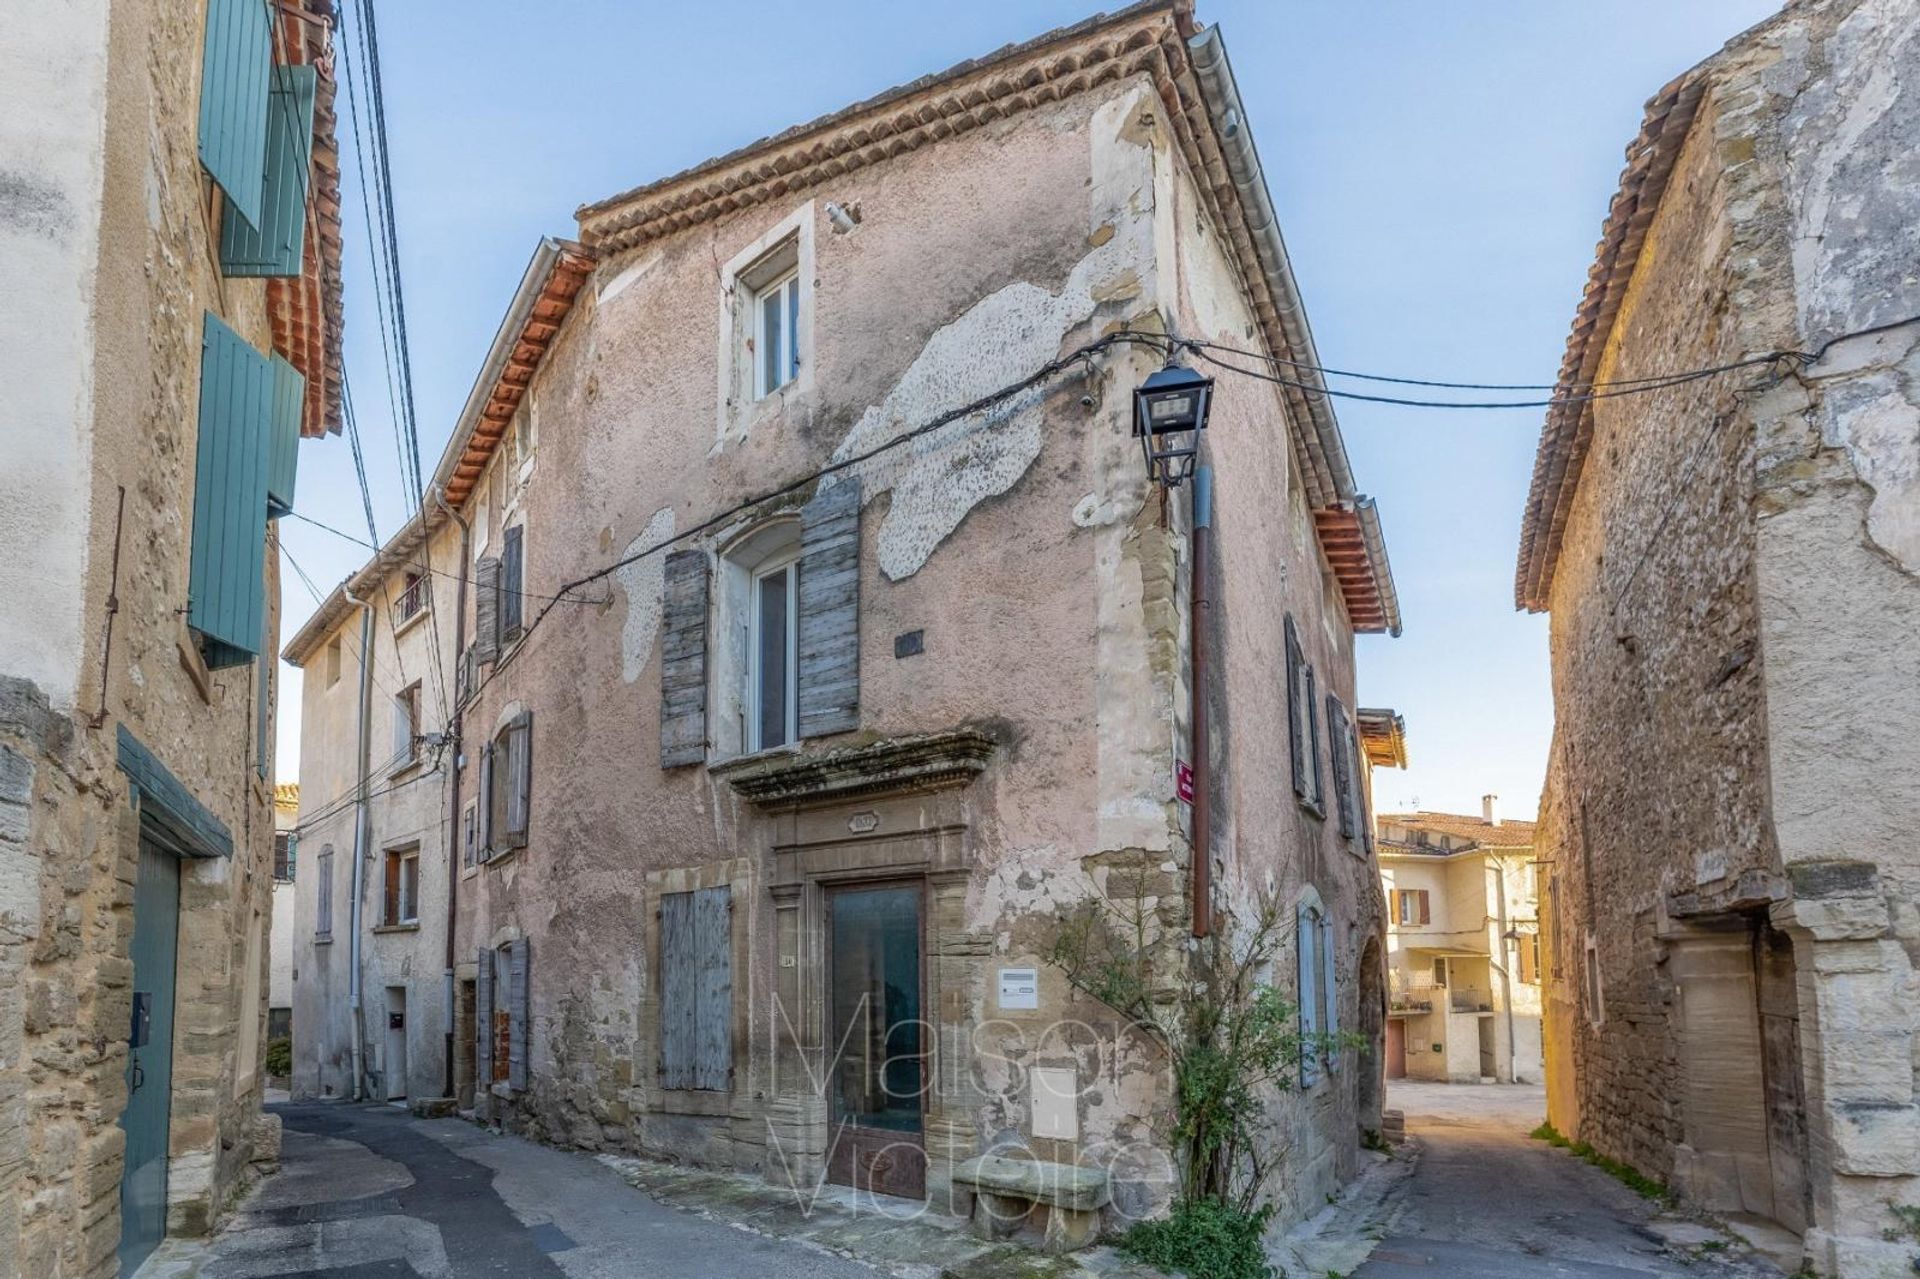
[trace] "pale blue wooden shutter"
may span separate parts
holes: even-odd
[[[695,891],[693,899],[697,997],[692,1088],[722,1091],[730,1089],[732,1069],[731,1046],[732,951],[731,946],[731,889],[726,885]]]
[[[1299,1026],[1304,1045],[1301,1060],[1301,1085],[1310,1088],[1320,1078],[1320,1068],[1315,1040],[1319,1032],[1318,1002],[1316,992],[1321,976],[1316,954],[1319,937],[1316,914],[1312,907],[1304,903],[1297,907],[1296,932],[1297,954],[1297,998],[1299,1006]]]
[[[266,159],[258,221],[243,217],[231,201],[223,212],[220,255],[223,274],[235,277],[298,277],[302,272],[317,74],[312,66],[277,66],[273,70],[267,109]]]
[[[243,219],[255,229],[261,225],[266,163],[272,32],[271,11],[264,0],[208,0],[203,62],[198,141],[199,159]]]
[[[1330,1037],[1338,1033],[1337,949],[1334,943],[1333,919],[1323,916],[1320,920],[1319,956],[1321,964],[1321,985],[1324,1007],[1324,1033]],[[1330,1041],[1326,1047],[1324,1057],[1327,1070],[1331,1073],[1337,1065],[1337,1049]]]
[[[305,401],[305,379],[288,361],[276,354],[270,358],[273,384],[270,429],[271,434],[267,494],[268,518],[284,516],[293,510],[301,424]]]
[[[264,624],[264,561],[274,373],[269,362],[211,312],[204,324],[189,587],[188,624],[201,636],[206,663],[215,669],[251,661],[260,643]]]
[[[802,510],[802,543],[798,589],[798,732],[804,738],[850,731],[859,727],[859,575],[861,486],[857,478],[844,478],[818,493]]]
[[[669,553],[664,566],[661,689],[660,762],[663,768],[700,763],[706,759],[707,629],[709,578],[705,551],[689,550]]]
[[[693,893],[665,893],[660,900],[660,1024],[659,1028],[661,1087],[682,1090],[694,1087],[694,1042],[697,1037],[696,931]]]
[[[525,938],[510,944],[508,950],[509,972],[509,1088],[515,1091],[527,1090],[529,1077],[531,1025],[530,1004],[530,942]]]
[[[476,966],[476,1094],[484,1094],[493,1082],[494,1002],[494,956],[491,948],[481,947],[478,952]]]

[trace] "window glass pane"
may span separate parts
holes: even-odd
[[[785,744],[787,740],[788,579],[792,570],[788,568],[763,576],[757,583],[759,628],[755,637],[758,671],[757,707],[760,749],[765,749]]]
[[[797,329],[799,298],[799,280],[797,275],[785,286],[786,302],[785,330],[786,370],[783,381],[790,381],[797,377],[799,357],[798,352]]]
[[[781,374],[784,362],[782,356],[782,336],[783,332],[781,298],[782,290],[774,289],[762,296],[762,394],[770,393],[784,383]]]
[[[919,890],[910,886],[840,890],[831,897],[829,1009],[831,1040],[837,1047],[833,1071],[832,1099],[835,1120],[860,1127],[912,1132],[921,1130],[924,1054],[922,1039]]]

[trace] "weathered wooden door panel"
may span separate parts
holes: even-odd
[[[828,1028],[830,1108],[828,1179],[834,1183],[907,1198],[925,1198],[924,1116],[927,1061],[923,1014],[923,897],[919,885],[839,888],[829,896]]]
[[[132,950],[135,995],[126,1078],[129,1099],[120,1121],[127,1138],[121,1193],[121,1238],[119,1257],[122,1274],[132,1274],[165,1234],[167,1192],[171,1070],[179,900],[180,864],[178,858],[142,839],[140,846]]]

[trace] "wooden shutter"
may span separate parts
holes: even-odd
[[[1354,764],[1355,807],[1365,854],[1371,857],[1376,851],[1372,814],[1370,810],[1370,786],[1371,766],[1365,763],[1357,732],[1357,726],[1349,724],[1349,748]]]
[[[530,943],[526,938],[510,943],[508,948],[510,1029],[509,1086],[513,1091],[524,1091],[528,1086],[531,1030],[529,961]]]
[[[730,886],[720,886],[689,892],[665,894],[660,899],[660,1067],[662,1088],[727,1091],[732,1080],[732,915]]]
[[[493,1067],[494,957],[491,948],[483,947],[478,950],[476,969],[476,1095],[484,1095],[493,1080]]]
[[[1330,1036],[1337,1034],[1339,1025],[1337,979],[1337,962],[1332,919],[1323,915],[1319,920],[1320,936],[1318,940],[1324,1013],[1323,1032]],[[1331,1074],[1337,1065],[1337,1048],[1330,1042],[1323,1053],[1327,1071]]]
[[[501,563],[497,557],[483,557],[476,561],[474,569],[475,590],[475,635],[473,649],[476,664],[494,663],[497,659],[499,650],[499,624]]]
[[[709,572],[705,551],[689,550],[669,553],[664,567],[663,652],[661,683],[661,766],[665,768],[704,762],[706,756],[707,636]]]
[[[494,763],[495,749],[493,743],[489,742],[482,746],[480,754],[478,794],[479,848],[479,860],[483,862],[491,859],[494,850],[493,807]]]
[[[1316,913],[1309,904],[1303,903],[1297,907],[1296,927],[1297,975],[1296,989],[1299,1007],[1299,1025],[1302,1038],[1308,1042],[1304,1045],[1301,1060],[1301,1085],[1309,1088],[1318,1080],[1320,1072],[1316,1046],[1311,1042],[1318,1033],[1319,1027],[1316,988],[1320,979],[1320,970],[1316,955],[1318,936]]]
[[[660,900],[660,1019],[661,1087],[682,1090],[693,1087],[694,1044],[698,1036],[697,1024],[696,941],[692,893],[665,893]]]
[[[732,973],[731,922],[731,889],[726,885],[693,892],[697,996],[693,1072],[693,1088],[723,1091],[731,1087]]]
[[[232,200],[225,204],[222,220],[220,253],[222,274],[232,277],[298,277],[302,272],[317,76],[314,66],[273,66],[266,110],[266,136],[263,179],[257,220],[243,217]]]
[[[507,735],[507,805],[503,847],[516,849],[526,847],[530,820],[531,765],[531,711],[523,711],[511,721]]]
[[[1284,620],[1285,661],[1292,784],[1297,797],[1307,799],[1306,745],[1303,731],[1300,694],[1303,657],[1293,617],[1289,613]]]
[[[260,226],[265,181],[272,40],[270,9],[262,0],[208,0],[198,134],[198,152],[201,163],[222,189],[228,201],[252,228]]]
[[[1418,924],[1423,925],[1431,925],[1431,910],[1430,895],[1427,890],[1418,890],[1416,899],[1418,910]]]
[[[283,516],[293,511],[301,424],[303,419],[305,399],[305,378],[287,361],[278,354],[271,356],[272,390],[267,508],[269,519]]]
[[[1325,809],[1324,778],[1321,759],[1319,719],[1315,711],[1317,699],[1317,682],[1315,669],[1310,664],[1304,666],[1303,715],[1308,753],[1307,763],[1310,800],[1317,812],[1324,816]]]
[[[265,626],[264,564],[273,390],[272,365],[210,311],[204,318],[189,589],[188,623],[201,637],[206,665],[217,668],[242,664],[255,657]]]
[[[1357,827],[1353,804],[1352,757],[1348,754],[1351,735],[1344,706],[1333,694],[1327,694],[1326,704],[1329,750],[1332,766],[1339,831],[1344,839],[1353,839]]]
[[[499,611],[499,639],[503,646],[519,637],[523,630],[524,554],[523,526],[516,525],[504,529],[502,553],[502,569]]]
[[[859,575],[861,487],[857,478],[847,477],[820,491],[803,507],[798,592],[798,733],[801,738],[851,731],[859,726]]]

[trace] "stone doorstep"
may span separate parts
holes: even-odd
[[[981,1240],[971,1233],[967,1219],[937,1212],[928,1205],[826,1185],[797,1191],[779,1187],[755,1176],[698,1169],[627,1156],[604,1154],[597,1157],[638,1190],[667,1205],[760,1234],[862,1262],[903,1279],[1164,1279],[1163,1272],[1124,1257],[1109,1247],[1093,1246],[1066,1256],[1047,1256],[1014,1243]]]

